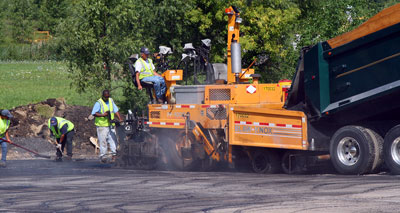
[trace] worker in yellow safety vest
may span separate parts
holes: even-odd
[[[152,59],[148,58],[148,57],[150,53],[147,47],[142,47],[140,51],[141,53],[141,58],[140,58],[135,62],[136,80],[138,87],[139,90],[142,90],[141,81],[147,82],[151,82],[154,84],[154,88],[158,103],[163,103],[166,90],[166,86],[164,78],[156,72],[154,71],[155,69]]]
[[[10,119],[13,117],[9,110],[3,109],[5,110],[0,110],[0,138],[4,139],[11,142],[8,131],[10,126]],[[0,167],[6,167],[7,148],[7,142],[3,141],[0,140],[0,142],[2,150],[2,155],[0,163]]]
[[[68,161],[72,160],[72,149],[73,144],[72,142],[74,134],[74,124],[70,121],[60,117],[51,117],[48,121],[48,126],[50,130],[52,136],[56,137],[57,144],[56,161],[62,161],[63,159],[63,154],[65,146],[67,147],[67,155],[64,159]]]
[[[116,122],[115,115],[118,117],[119,122],[123,122],[118,108],[114,102],[112,98],[110,98],[110,94],[109,90],[104,90],[102,94],[102,98],[97,101],[94,106],[91,113],[95,118],[95,123],[97,131],[100,153],[99,157],[101,162],[103,163],[107,162],[106,154],[107,156],[108,145],[109,145],[112,158],[111,160],[115,161],[117,142],[116,131],[114,127]]]

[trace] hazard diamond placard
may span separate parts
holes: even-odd
[[[255,91],[257,90],[256,87],[252,86],[254,85],[250,85],[246,87],[247,94],[248,93],[252,94],[257,92]]]

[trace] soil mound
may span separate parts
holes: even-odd
[[[94,122],[87,119],[91,112],[92,107],[67,105],[62,97],[55,99],[48,99],[39,103],[16,107],[10,110],[14,117],[11,120],[12,123],[9,132],[11,137],[14,142],[24,146],[40,153],[55,152],[55,147],[50,144],[56,140],[50,137],[50,131],[47,125],[49,118],[53,116],[63,117],[73,123],[76,131],[73,142],[73,149],[74,154],[83,155],[95,155],[95,146],[89,141],[90,137],[97,138]],[[21,153],[20,156],[25,158],[24,151],[20,149],[16,150],[15,147],[10,146],[9,155],[17,157],[19,155],[15,153]]]

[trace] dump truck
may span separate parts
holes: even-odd
[[[167,84],[167,104],[148,104],[148,115],[140,116],[130,113],[125,126],[129,138],[121,148],[127,152],[119,157],[126,164],[134,164],[149,168],[162,164],[175,169],[208,169],[217,166],[226,166],[236,168],[251,168],[258,173],[273,173],[283,171],[289,173],[315,163],[324,156],[329,157],[335,169],[341,174],[365,174],[379,171],[383,163],[395,174],[400,174],[400,3],[382,11],[354,30],[334,38],[302,49],[296,71],[292,80],[286,80],[275,83],[264,84],[259,82],[260,75],[254,73],[254,69],[242,69],[240,38],[240,25],[242,21],[238,8],[232,7],[226,8],[225,13],[228,17],[227,56],[227,64],[213,64],[216,83],[201,85],[180,85],[176,83],[183,79],[182,70],[167,70],[162,74]]]

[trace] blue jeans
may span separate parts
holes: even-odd
[[[5,142],[0,142],[2,151],[2,155],[1,160],[5,162],[6,161],[7,153],[7,143]],[[4,137],[3,139],[5,139]]]
[[[154,85],[155,92],[158,99],[162,99],[164,94],[165,94],[166,90],[166,85],[164,79],[164,78],[157,76],[151,76],[141,79],[141,81],[149,82],[152,82]]]

